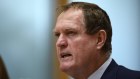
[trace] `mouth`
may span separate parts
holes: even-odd
[[[61,53],[60,56],[61,58],[65,58],[70,57],[73,55],[69,53]]]

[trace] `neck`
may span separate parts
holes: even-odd
[[[75,78],[73,79],[88,79],[89,76],[97,70],[99,69],[97,68],[99,68],[106,62],[109,57],[108,55],[104,55],[100,56],[97,60],[96,63],[94,63],[90,65],[86,66],[88,67],[80,68],[75,72],[76,74],[71,75]],[[91,63],[91,62],[90,61],[90,63]]]

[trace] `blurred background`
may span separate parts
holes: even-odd
[[[119,0],[115,1],[109,0],[0,0],[0,56],[2,59],[8,75],[10,79],[68,79],[68,76],[60,71],[58,65],[59,64],[56,58],[55,44],[55,40],[53,36],[52,29],[54,28],[56,19],[56,8],[57,6],[76,1],[80,1],[94,3],[98,5],[106,11],[110,17],[112,24],[113,32],[112,47],[113,45],[112,58],[114,58],[118,64],[123,65],[131,69],[136,70],[140,70],[140,41],[139,43],[140,37],[139,31],[140,29],[140,0]]]

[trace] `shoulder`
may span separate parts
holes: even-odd
[[[113,60],[112,60],[110,64],[106,70],[105,71],[101,78],[102,79],[140,79],[140,71],[131,70],[123,66],[119,65]]]
[[[140,79],[140,71],[131,70],[123,66],[119,65],[118,68],[117,73],[118,77],[122,77],[117,79],[122,79],[120,78],[124,79],[128,78],[129,79]]]

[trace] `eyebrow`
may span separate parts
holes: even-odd
[[[74,31],[79,30],[76,28],[68,27],[64,28],[66,29],[62,28],[62,30],[67,31],[71,31],[69,30]],[[54,27],[53,32],[54,33],[58,32],[57,31]]]
[[[65,31],[76,31],[78,29],[74,28],[68,27],[63,30]]]

